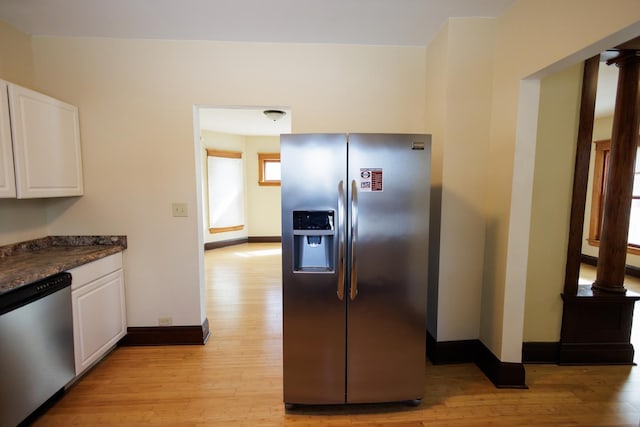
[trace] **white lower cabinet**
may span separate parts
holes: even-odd
[[[75,366],[76,376],[81,374],[108,353],[126,333],[126,316],[124,292],[124,282],[122,266],[122,253],[117,253],[68,271],[72,274],[72,299]]]

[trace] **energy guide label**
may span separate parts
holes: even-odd
[[[382,168],[360,168],[360,192],[383,192],[383,172]]]

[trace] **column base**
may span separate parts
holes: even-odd
[[[640,295],[629,291],[624,294],[604,293],[592,289],[590,285],[580,285],[576,296],[561,295],[564,303],[559,356],[559,364],[633,364],[634,354],[634,348],[630,341],[634,306],[635,302],[640,300]]]
[[[613,294],[618,295],[622,295],[626,294],[627,290],[626,288],[622,287],[613,287],[601,285],[596,282],[594,282],[591,288],[595,291]]]

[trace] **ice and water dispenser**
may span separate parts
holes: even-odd
[[[305,272],[332,272],[334,268],[334,240],[335,232],[334,211],[293,211],[294,263],[293,261],[294,271]]]

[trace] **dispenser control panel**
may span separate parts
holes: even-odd
[[[293,211],[293,226],[294,230],[334,230],[334,211]]]

